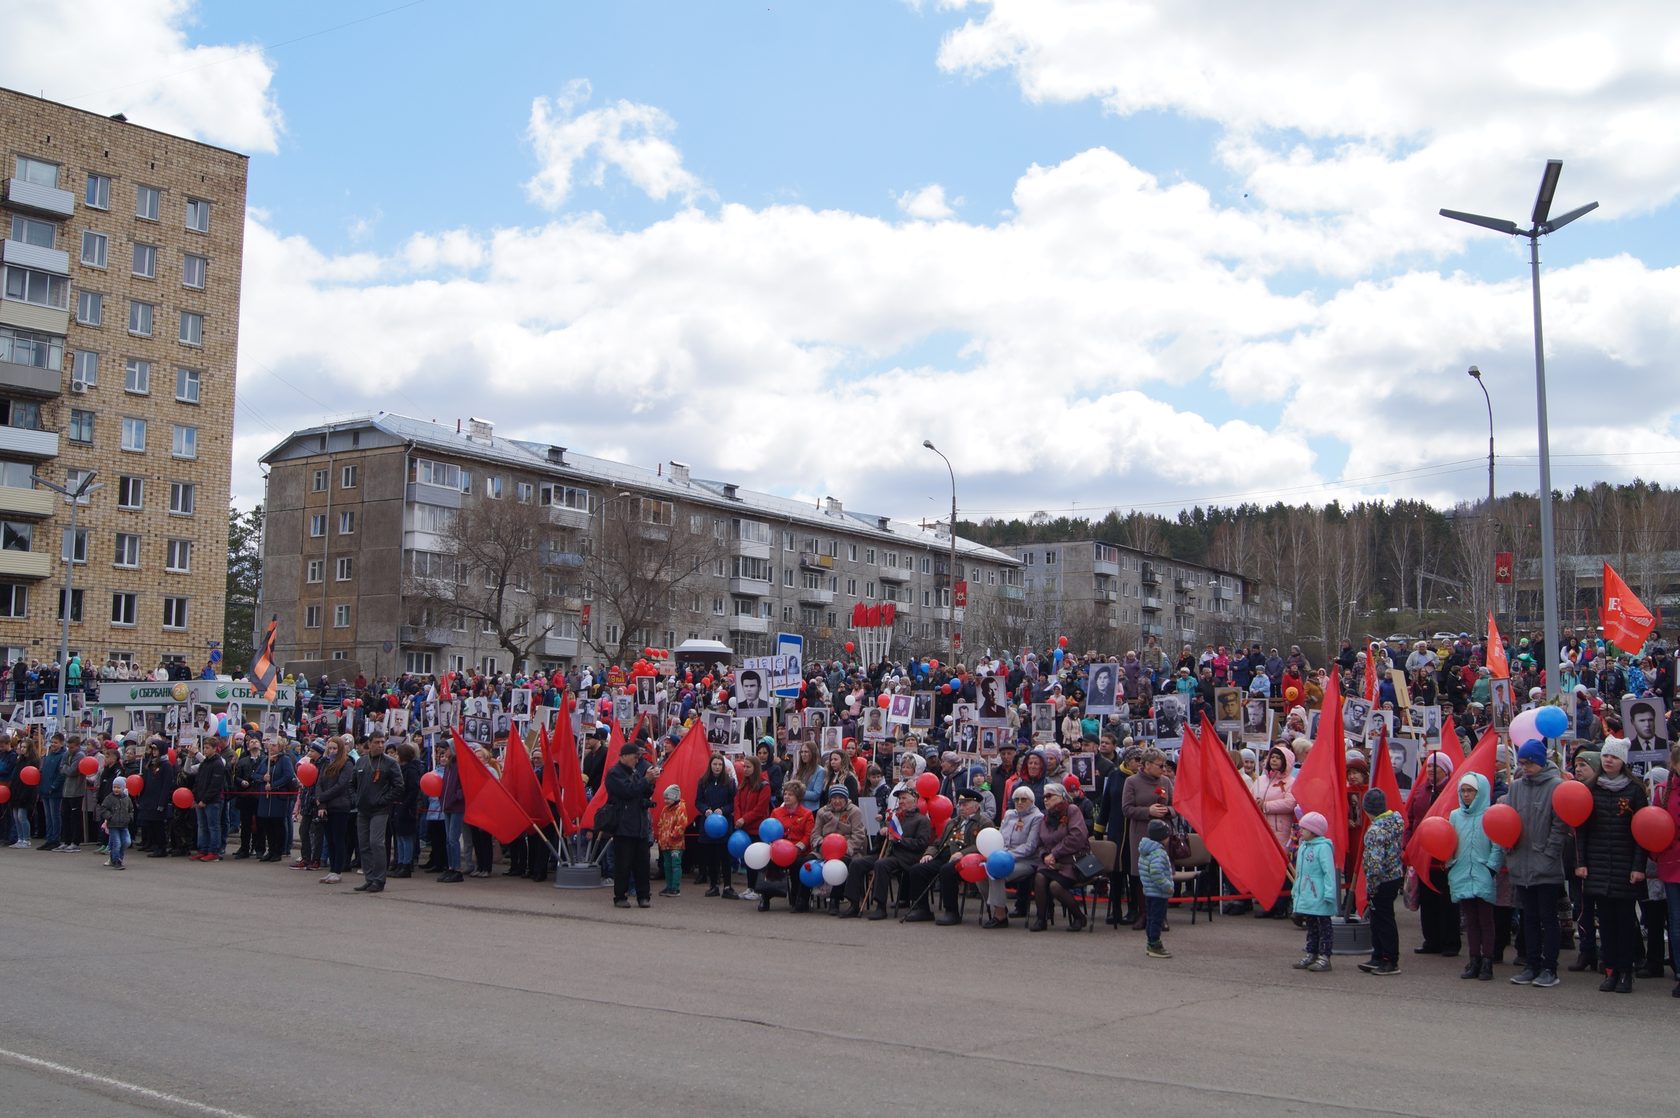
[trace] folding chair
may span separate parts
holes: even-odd
[[[1195,922],[1200,901],[1204,895],[1211,898],[1211,893],[1203,894],[1202,884],[1206,879],[1211,860],[1202,837],[1191,832],[1187,837],[1190,848],[1189,855],[1182,859],[1174,859],[1173,879],[1176,893],[1178,887],[1187,884],[1191,886],[1192,914],[1192,926]],[[1212,917],[1210,903],[1210,922]]]

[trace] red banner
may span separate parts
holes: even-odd
[[[1510,552],[1498,552],[1495,557],[1494,570],[1494,580],[1497,585],[1512,585],[1514,580],[1514,554]]]
[[[968,588],[966,580],[959,579],[954,583],[953,596],[953,601],[956,608],[966,608],[967,604],[967,596]]]
[[[1652,613],[1636,596],[1607,562],[1603,565],[1603,581],[1602,604],[1600,612],[1605,640],[1624,652],[1637,654],[1655,629],[1655,619]]]

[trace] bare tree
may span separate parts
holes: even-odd
[[[717,520],[708,516],[691,517],[681,525],[671,502],[639,497],[608,505],[604,512],[604,531],[596,546],[585,577],[592,590],[595,616],[584,638],[587,644],[611,663],[620,663],[640,652],[633,637],[652,632],[656,624],[671,617],[673,596],[679,589],[725,573],[726,547],[715,530]],[[617,617],[617,639],[606,640],[608,625],[602,612]]]

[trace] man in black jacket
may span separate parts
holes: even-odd
[[[366,751],[356,765],[353,792],[357,813],[357,833],[360,861],[365,881],[354,890],[369,893],[383,892],[387,869],[386,836],[391,808],[402,799],[404,781],[400,766],[385,750],[385,736],[382,728],[376,727],[366,746]]]
[[[222,742],[216,738],[209,738],[204,745],[205,753],[194,778],[193,791],[197,820],[197,854],[193,855],[194,860],[209,862],[222,861],[225,840],[225,822],[223,801],[228,779],[228,765],[222,750]]]
[[[882,827],[888,840],[884,852],[878,859],[855,859],[847,883],[848,898],[855,905],[861,901],[866,881],[873,875],[872,903],[867,919],[880,920],[886,917],[885,904],[893,878],[907,879],[910,868],[916,865],[933,841],[931,822],[918,811],[918,794],[913,787],[907,786],[897,791],[897,812]],[[907,885],[900,888],[902,897]],[[905,896],[907,902],[914,898]]]
[[[614,907],[629,908],[628,894],[630,882],[634,877],[638,908],[648,908],[651,904],[651,878],[648,846],[651,835],[650,810],[653,802],[654,782],[660,771],[658,767],[649,768],[641,756],[641,747],[632,741],[621,748],[617,764],[610,767],[604,776],[607,800],[601,811],[609,812],[614,840]]]

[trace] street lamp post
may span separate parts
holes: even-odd
[[[1476,365],[1471,365],[1467,371],[1468,375],[1474,379],[1483,393],[1487,409],[1489,438],[1488,463],[1488,495],[1485,519],[1493,552],[1498,553],[1497,522],[1495,516],[1495,454],[1493,413],[1491,407],[1491,398],[1479,369]],[[1494,580],[1491,585],[1489,602],[1492,612],[1497,615],[1499,608],[1498,581]]]
[[[956,604],[957,564],[956,533],[957,505],[954,472],[949,459],[929,439],[924,439],[923,446],[938,455],[946,463],[951,485],[950,539],[948,586],[948,634],[947,651],[950,662],[954,665],[958,660],[955,612]]]
[[[1561,631],[1558,612],[1554,523],[1550,466],[1538,245],[1539,237],[1556,231],[1598,207],[1596,200],[1556,218],[1549,217],[1563,161],[1547,160],[1531,217],[1531,226],[1525,230],[1512,221],[1441,208],[1440,215],[1524,239],[1529,241],[1537,401],[1542,568],[1543,646],[1552,664],[1556,664]],[[1558,671],[1545,671],[1547,700],[1556,699],[1560,693]]]
[[[69,554],[65,562],[63,597],[61,605],[61,641],[57,692],[58,700],[58,717],[62,729],[67,715],[67,684],[69,655],[69,629],[72,610],[77,518],[80,500],[102,487],[91,484],[98,471],[89,471],[75,489],[53,483],[32,472],[31,481],[63,496],[70,506],[69,527]]]

